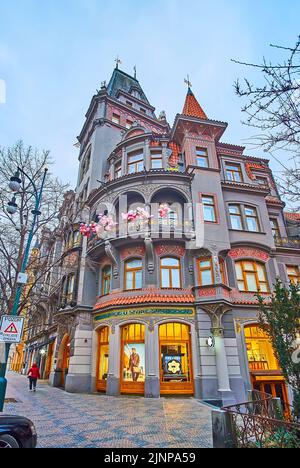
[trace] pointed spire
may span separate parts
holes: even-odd
[[[201,119],[205,119],[207,120],[208,118],[191,90],[191,83],[188,76],[188,79],[184,81],[188,86],[188,90],[182,114],[186,116],[195,117]]]

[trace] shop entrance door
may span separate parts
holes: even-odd
[[[103,327],[98,333],[98,353],[97,376],[97,382],[96,384],[98,392],[106,392],[107,382],[108,371],[109,357],[109,327]]]
[[[258,382],[254,382],[253,386],[254,390],[257,390],[263,393],[266,393],[273,396],[275,398],[279,398],[281,402],[282,408],[285,414],[289,412],[289,405],[288,401],[287,389],[284,381],[273,381],[263,380]]]
[[[192,369],[191,346],[190,327],[187,325],[179,323],[168,323],[160,326],[159,332],[160,342],[160,394],[183,394],[190,395],[194,394]]]

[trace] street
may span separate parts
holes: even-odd
[[[211,425],[211,409],[192,398],[175,398],[145,399],[141,397],[122,397],[116,398],[103,395],[88,395],[68,394],[62,390],[50,387],[47,382],[39,382],[36,394],[29,392],[27,378],[13,373],[8,373],[8,386],[6,399],[16,399],[17,403],[10,402],[5,404],[4,413],[21,415],[29,418],[35,423],[38,435],[38,448],[141,448],[211,448],[212,444]]]

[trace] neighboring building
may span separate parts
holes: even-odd
[[[177,115],[171,129],[163,111],[158,119],[137,80],[116,68],[108,85],[104,84],[98,94],[93,97],[80,135],[79,174],[74,204],[81,213],[77,220],[88,222],[99,221],[99,215],[107,216],[119,224],[114,228],[103,232],[102,238],[93,235],[80,241],[77,224],[69,225],[71,237],[74,231],[78,241],[64,242],[69,253],[50,290],[55,310],[51,316],[56,326],[50,380],[54,386],[63,386],[69,392],[106,392],[109,396],[132,393],[153,397],[168,394],[191,395],[204,400],[226,403],[247,400],[246,390],[253,388],[270,392],[286,401],[289,395],[269,341],[257,325],[257,302],[254,294],[259,290],[267,297],[277,276],[286,284],[300,279],[300,252],[299,231],[288,231],[283,209],[267,160],[244,155],[244,147],[220,142],[228,124],[208,118],[189,87],[182,113]],[[152,218],[137,216],[124,225],[122,215],[138,208],[151,210]],[[204,222],[204,240],[200,240]]]
[[[75,193],[71,190],[64,195],[64,202],[60,211],[58,228],[51,230],[44,227],[39,243],[32,252],[36,259],[35,269],[31,270],[31,283],[37,281],[38,275],[44,278],[38,281],[26,311],[26,322],[22,346],[22,366],[11,366],[12,370],[21,371],[21,367],[26,372],[34,361],[38,364],[42,378],[49,379],[51,370],[56,363],[55,358],[55,348],[60,345],[59,336],[64,334],[65,326],[63,318],[54,321],[56,311],[63,307],[72,306],[76,303],[75,294],[76,282],[78,277],[79,261],[81,253],[81,237],[79,233],[79,224],[75,222],[77,215],[75,204]]]

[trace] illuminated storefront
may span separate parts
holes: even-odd
[[[96,380],[95,389],[99,392],[106,392],[110,394],[161,395],[170,394],[193,395],[194,391],[192,345],[196,346],[196,334],[193,321],[190,317],[194,317],[195,312],[193,308],[174,309],[170,308],[155,308],[151,309],[135,309],[112,312],[95,316],[96,327],[95,332],[96,347],[97,351],[94,360]],[[114,317],[124,317],[120,320],[116,319],[99,327],[99,321],[110,319]],[[112,380],[115,386],[112,392]],[[181,316],[187,316],[186,320]],[[154,385],[154,390],[150,385]]]
[[[249,369],[251,378],[251,382],[254,390],[270,394],[275,397],[280,398],[283,403],[288,403],[287,387],[278,362],[274,353],[271,342],[265,332],[257,325],[249,325],[244,329],[247,352]]]

